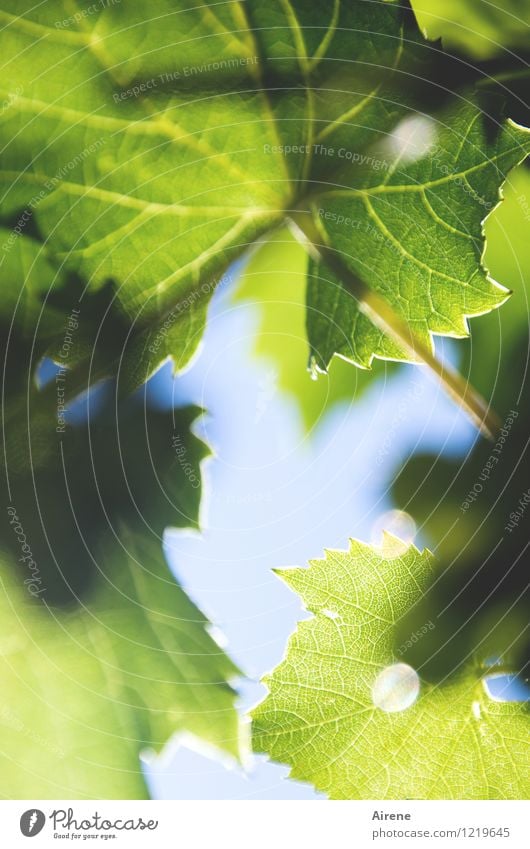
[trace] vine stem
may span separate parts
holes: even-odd
[[[386,300],[368,286],[350,270],[342,260],[340,254],[323,241],[324,237],[317,228],[310,212],[294,211],[289,215],[298,239],[315,259],[323,261],[337,276],[347,290],[358,302],[360,311],[364,314],[380,329],[393,339],[413,360],[422,362],[434,374],[450,397],[462,408],[480,431],[492,441],[495,437],[502,425],[497,414],[479,393],[458,372],[448,365],[439,361],[429,347],[413,335],[407,323],[397,314]]]

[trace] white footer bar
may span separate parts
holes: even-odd
[[[405,849],[447,847],[497,847],[501,849],[526,849],[530,848],[529,823],[530,806],[528,802],[483,801],[461,802],[294,801],[51,801],[10,801],[0,801],[1,845],[7,847],[35,847],[86,845],[129,847],[178,847],[198,849],[315,849],[361,849],[393,846]]]

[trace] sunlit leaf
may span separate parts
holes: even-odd
[[[486,692],[483,680],[485,672],[470,661],[465,669],[436,685],[425,681],[419,670],[419,694],[417,673],[400,654],[395,630],[399,620],[411,611],[432,577],[432,556],[389,536],[381,551],[353,540],[348,551],[327,551],[325,559],[312,561],[308,569],[281,570],[280,576],[299,594],[313,618],[301,622],[291,638],[284,661],[265,679],[270,694],[253,712],[253,739],[256,750],[268,753],[273,759],[290,765],[292,778],[309,781],[335,799],[449,799],[526,798],[529,790],[527,765],[528,714],[525,705],[494,702]]]
[[[1,176],[3,220],[16,221],[28,214],[54,260],[98,289],[110,280],[118,309],[132,333],[124,337],[120,371],[127,387],[144,380],[169,355],[181,369],[197,348],[211,295],[227,266],[258,238],[292,216],[313,241],[322,241],[363,284],[353,299],[337,267],[309,269],[309,338],[315,363],[324,369],[335,351],[366,367],[374,356],[403,358],[402,344],[378,320],[381,312],[418,344],[430,346],[430,334],[465,335],[467,316],[486,312],[504,301],[504,290],[490,282],[480,263],[483,246],[481,222],[496,201],[506,172],[530,150],[528,135],[478,99],[472,89],[449,96],[438,81],[439,48],[424,40],[409,9],[399,3],[357,1],[313,7],[304,2],[202,4],[193,8],[163,0],[147,6],[126,2],[73,10],[56,1],[40,7],[24,2],[2,12],[4,56],[2,134],[5,143]],[[375,310],[370,291],[383,301]]]

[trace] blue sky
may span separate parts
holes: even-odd
[[[195,429],[211,446],[214,455],[204,466],[206,484],[201,516],[202,532],[166,531],[166,553],[170,564],[184,588],[215,625],[214,634],[248,677],[237,684],[243,713],[266,692],[258,679],[281,660],[289,634],[305,615],[296,596],[273,574],[272,568],[305,564],[308,559],[321,556],[323,548],[346,548],[349,536],[376,541],[382,525],[400,532],[388,493],[392,475],[410,453],[420,449],[458,454],[464,451],[476,436],[473,426],[420,367],[406,366],[389,379],[374,382],[358,402],[336,404],[308,434],[304,428],[296,401],[276,389],[274,363],[252,356],[253,341],[260,324],[256,305],[233,303],[231,287],[221,286],[214,300],[202,349],[191,368],[174,382],[168,365],[149,384],[150,401],[162,406],[196,403],[209,411]],[[229,768],[193,740],[175,740],[162,757],[150,759],[146,769],[152,793],[157,798],[315,798],[310,787],[284,780],[288,769],[256,757],[249,775]],[[424,543],[420,528],[415,542]]]

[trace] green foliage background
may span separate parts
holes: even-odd
[[[505,418],[515,404],[521,409],[498,471],[477,509],[459,510],[492,449],[480,439],[463,465],[436,457],[413,457],[393,484],[397,503],[411,512],[437,548],[421,602],[409,617],[408,559],[425,562],[413,549],[387,567],[397,597],[406,596],[398,621],[385,612],[387,629],[375,624],[385,600],[372,583],[385,558],[356,544],[344,568],[367,595],[362,614],[349,608],[340,628],[318,617],[294,636],[287,660],[288,686],[272,676],[271,694],[257,713],[255,744],[334,797],[512,797],[528,792],[522,777],[527,709],[480,704],[485,732],[477,737],[469,723],[483,671],[465,662],[478,644],[501,653],[506,668],[522,670],[528,658],[525,624],[525,525],[499,549],[494,545],[525,484],[528,329],[527,291],[530,179],[523,163],[530,149],[526,99],[529,4],[444,3],[352,2],[308,3],[303,0],[184,4],[161,0],[146,5],[127,0],[96,9],[91,2],[0,3],[3,72],[0,81],[0,319],[2,362],[2,460],[6,513],[0,529],[1,680],[0,735],[2,794],[23,798],[141,798],[146,792],[137,757],[145,747],[160,748],[176,729],[187,729],[239,759],[248,747],[235,706],[236,667],[208,634],[206,620],[168,572],[160,546],[165,527],[199,527],[201,464],[208,450],[191,432],[198,409],[156,413],[136,391],[169,358],[179,373],[198,349],[212,294],[235,260],[247,260],[237,297],[259,303],[262,324],[255,352],[276,362],[282,388],[296,399],[308,429],[337,401],[354,398],[397,361],[427,362],[435,370],[433,335],[465,337],[463,374]],[[357,714],[367,708],[365,691],[345,724],[335,708],[358,682],[357,665],[391,662],[395,639],[456,595],[460,638],[441,653],[423,640],[415,664],[437,657],[424,671],[428,688],[411,713],[392,725],[376,714],[368,734]],[[449,753],[442,770],[422,771],[418,752],[441,711],[449,748],[462,721],[474,755],[456,768]],[[361,759],[401,740],[410,743],[410,760],[397,772],[359,776]],[[107,380],[104,412],[79,427],[64,423],[62,407]],[[306,738],[317,710],[337,743],[359,732],[359,745],[328,769],[328,731]],[[62,377],[41,388],[34,377],[43,356],[63,366]],[[456,394],[479,416],[482,404],[455,377]],[[345,606],[343,579],[319,561],[319,581],[333,580]],[[348,650],[336,693],[335,640]],[[308,634],[319,642],[318,670],[306,661]],[[293,580],[307,602],[313,566]],[[299,696],[305,678],[324,682],[318,695]],[[466,583],[487,561],[478,598]],[[503,187],[508,200],[487,221],[488,246],[485,263],[484,219],[498,205]],[[458,52],[450,56],[420,28]],[[293,714],[304,715],[304,728],[292,725]],[[496,774],[478,768],[487,756]],[[480,617],[467,616],[483,601]]]

